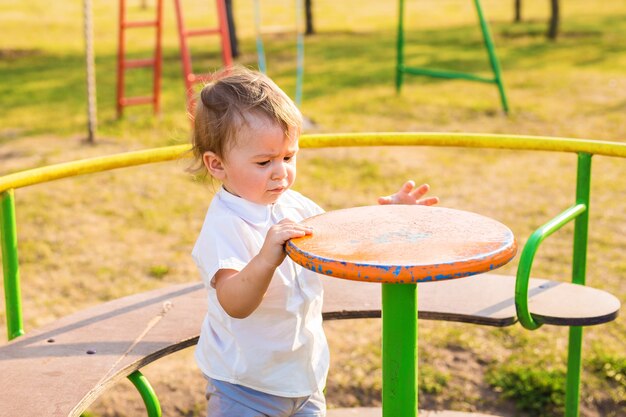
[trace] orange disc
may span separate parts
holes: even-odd
[[[304,224],[313,227],[313,234],[288,241],[286,245],[287,254],[297,263],[319,273],[340,278],[363,281],[393,283],[409,283],[458,278],[493,270],[509,262],[516,254],[516,242],[510,229],[497,221],[474,213],[447,208],[416,205],[382,205],[359,207],[333,211],[303,220]]]

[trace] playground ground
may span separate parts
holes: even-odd
[[[626,141],[626,7],[616,2],[594,6],[579,0],[563,2],[561,35],[555,43],[546,40],[547,1],[524,1],[524,23],[512,24],[512,2],[483,1],[500,58],[512,111],[508,117],[501,112],[495,87],[483,84],[408,77],[401,95],[395,95],[393,77],[396,5],[388,4],[315,0],[317,34],[307,39],[303,113],[316,123],[308,132],[404,131],[454,131],[540,135]],[[189,253],[211,196],[211,183],[190,179],[183,161],[56,182],[16,192],[26,331],[81,308],[135,292],[197,278]],[[171,4],[167,4],[162,116],[154,119],[148,107],[129,108],[124,119],[116,121],[114,101],[116,28],[116,11],[108,1],[94,1],[99,122],[96,146],[85,146],[85,96],[80,3],[55,4],[38,0],[27,3],[9,2],[0,6],[0,93],[0,174],[79,158],[186,142],[189,134]],[[408,178],[429,182],[444,206],[479,212],[509,224],[522,245],[533,230],[573,202],[575,156],[562,154],[436,148],[372,149],[302,150],[296,189],[308,195],[327,209],[370,204]],[[503,329],[420,321],[420,406],[516,416],[561,415],[566,329],[544,327],[532,333],[515,326]],[[625,161],[599,157],[594,158],[588,269],[588,283],[626,300]],[[470,2],[450,0],[443,2],[426,1],[419,12],[417,2],[410,2],[409,53],[416,64],[451,67],[488,74],[487,62]],[[380,323],[376,320],[327,324],[333,360],[327,393],[330,406],[376,405],[380,403]],[[621,416],[626,412],[626,320],[623,315],[614,322],[585,332],[582,416]],[[188,350],[151,364],[145,371],[161,399],[165,416],[202,416],[204,383]],[[533,275],[568,280],[572,227],[546,240],[539,253]],[[289,94],[294,89],[295,59],[293,39],[284,34],[267,38],[269,72]],[[94,416],[140,416],[143,405],[130,383],[124,382],[99,399],[88,412]],[[242,64],[255,63],[253,32],[241,26]],[[251,21],[245,4],[235,2],[238,21]],[[136,49],[146,54],[152,42],[139,38]],[[515,273],[516,260],[502,272]],[[133,84],[145,83],[145,74]]]

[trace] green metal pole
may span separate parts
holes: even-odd
[[[404,61],[404,30],[403,26],[404,18],[404,0],[399,0],[399,10],[397,40],[397,50],[396,73],[396,91],[399,93],[401,89],[403,81]]]
[[[135,371],[127,377],[133,384],[139,392],[144,402],[149,417],[162,417],[162,412],[158,398],[155,392],[146,377],[139,371]]]
[[[580,387],[582,367],[582,348],[583,328],[580,326],[571,326],[569,331],[568,355],[565,403],[565,417],[579,417]]]
[[[580,215],[576,220],[574,234],[574,250],[573,261],[572,282],[581,285],[585,285],[586,278],[586,261],[588,233],[589,209],[590,200],[591,164],[592,154],[580,152],[578,156],[576,199],[577,204],[585,204],[587,208],[586,212]]]
[[[578,160],[576,198],[577,204],[584,204],[588,209],[575,220],[572,277],[572,282],[581,285],[585,285],[586,277],[586,264],[588,233],[589,207],[590,199],[591,154],[579,153]],[[583,328],[579,326],[571,326],[569,332],[568,355],[568,363],[566,387],[565,417],[579,417],[581,371],[582,367],[582,348]]]
[[[14,193],[12,189],[4,192],[0,193],[0,242],[2,258],[7,324],[7,336],[9,340],[13,339],[24,334],[22,314],[20,282],[18,257],[16,223],[15,216]]]
[[[494,79],[484,77],[477,75],[472,74],[453,71],[435,70],[424,68],[409,67],[405,67],[402,72],[407,74],[428,76],[433,77],[448,79],[463,79],[465,80],[483,82],[492,84],[494,83]]]
[[[382,354],[383,390],[382,397],[383,417],[416,417],[418,408],[418,338],[417,311],[417,284],[382,284]]]
[[[504,88],[499,61],[496,54],[494,45],[489,28],[484,16],[480,2],[480,0],[474,0],[475,7],[477,12],[483,36],[485,46],[487,50],[490,62],[494,75],[494,80],[498,88],[503,109],[506,114],[509,111],[508,102]]]

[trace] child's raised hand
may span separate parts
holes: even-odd
[[[428,184],[423,184],[418,187],[415,187],[415,181],[409,180],[401,187],[399,191],[392,195],[378,198],[378,203],[382,205],[393,204],[398,204],[413,205],[417,204],[430,206],[439,203],[439,197],[432,197],[422,198],[429,190],[430,188]]]
[[[265,241],[258,255],[273,268],[277,267],[282,263],[286,256],[286,252],[284,250],[284,246],[287,240],[294,238],[312,234],[312,228],[295,222],[289,219],[284,219],[271,227],[266,236]]]

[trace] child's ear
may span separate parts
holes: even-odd
[[[222,181],[225,177],[225,173],[223,164],[222,159],[212,152],[208,151],[203,154],[203,162],[209,173],[215,178]]]

